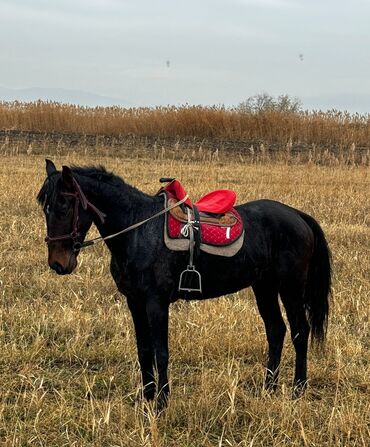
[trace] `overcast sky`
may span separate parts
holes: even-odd
[[[195,104],[220,104],[233,105],[254,94],[267,92],[273,95],[287,94],[301,98],[305,106],[325,109],[332,107],[370,113],[370,0],[360,0],[125,0],[0,0],[0,86],[14,89],[40,87],[79,90],[120,99],[132,105]]]

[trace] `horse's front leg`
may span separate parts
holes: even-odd
[[[138,357],[142,375],[143,389],[144,398],[148,400],[154,399],[156,389],[154,380],[153,365],[153,359],[154,361],[150,329],[146,309],[146,305],[144,301],[138,298],[129,297],[131,298],[127,298],[127,302],[132,315],[136,334]]]
[[[168,367],[168,322],[169,306],[168,302],[160,301],[159,297],[155,295],[152,295],[147,298],[146,310],[150,328],[154,358],[154,365],[158,374],[158,385],[157,410],[159,411],[166,407],[167,405],[170,390],[169,388],[167,371]]]

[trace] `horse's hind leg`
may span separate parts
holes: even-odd
[[[308,341],[310,329],[306,316],[304,305],[304,281],[297,281],[291,280],[281,285],[280,295],[284,305],[291,330],[291,336],[296,354],[295,376],[294,377],[293,388],[295,396],[297,397],[302,394],[307,384],[307,359]]]
[[[267,280],[263,280],[253,285],[253,290],[255,294],[259,311],[264,321],[268,344],[268,358],[265,385],[265,389],[275,390],[277,386],[280,362],[286,328],[281,312],[278,300],[278,293],[277,286],[271,281]]]

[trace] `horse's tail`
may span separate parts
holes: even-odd
[[[331,254],[323,230],[315,219],[308,215],[301,212],[300,214],[303,219],[310,227],[314,235],[314,251],[310,262],[305,292],[305,305],[311,329],[311,340],[321,344],[325,339],[327,327],[329,311],[329,297],[331,293]]]

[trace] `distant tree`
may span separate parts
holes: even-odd
[[[299,98],[291,97],[286,94],[275,97],[265,92],[260,94],[255,95],[248,98],[244,101],[238,104],[237,110],[246,113],[259,113],[267,111],[276,111],[283,112],[296,113],[302,110],[302,103]]]

